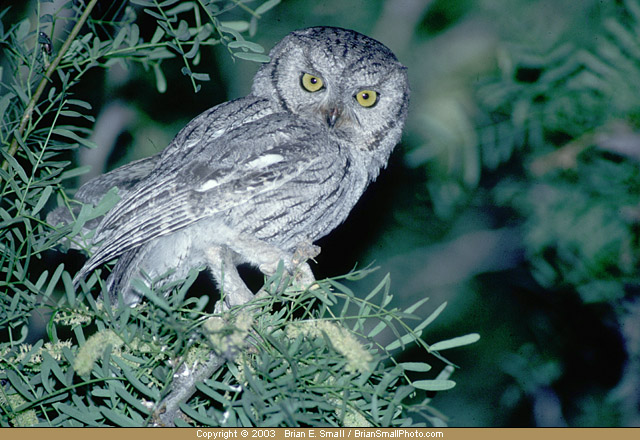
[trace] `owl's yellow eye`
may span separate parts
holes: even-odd
[[[323,88],[324,84],[321,78],[304,72],[301,79],[301,83],[304,89],[310,92],[315,92]]]
[[[372,107],[377,103],[378,99],[378,93],[372,90],[360,90],[355,96],[358,103],[362,106],[367,108]]]

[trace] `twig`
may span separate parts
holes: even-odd
[[[180,404],[184,403],[196,392],[196,384],[210,377],[225,363],[225,359],[212,352],[207,362],[203,365],[191,370],[185,361],[175,373],[171,391],[158,405],[159,410],[154,415],[152,422],[154,426],[175,427],[175,419],[181,416]]]
[[[90,0],[83,13],[72,29],[66,40],[55,58],[50,64],[25,110],[18,128],[18,132],[14,136],[8,152],[11,157],[15,156],[19,146],[18,138],[24,134],[26,127],[32,116],[34,110],[51,77],[56,70],[59,64],[81,29],[98,0]],[[2,169],[6,171],[8,168],[8,162],[6,159],[2,165]],[[3,178],[0,175],[0,184]]]
[[[551,171],[557,169],[567,170],[577,167],[577,159],[580,154],[592,146],[594,141],[594,132],[588,132],[569,142],[558,149],[537,158],[530,164],[529,168],[533,175],[538,176],[542,176]]]

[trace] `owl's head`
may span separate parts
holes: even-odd
[[[271,61],[261,67],[254,79],[252,94],[272,100],[281,109],[311,123],[319,123],[327,127],[330,136],[366,155],[376,163],[376,170],[385,165],[389,154],[400,138],[408,108],[409,90],[406,69],[386,46],[375,40],[354,31],[332,27],[314,27],[291,32],[270,51]]]

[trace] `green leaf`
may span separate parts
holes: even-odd
[[[219,393],[215,390],[209,386],[202,383],[196,383],[196,388],[205,394],[212,399],[224,405],[229,405],[229,398]]]
[[[429,297],[425,297],[415,303],[404,310],[404,313],[408,314],[412,314],[414,312],[425,303],[429,300]]]
[[[55,376],[58,380],[64,387],[68,386],[67,379],[61,369],[56,360],[46,351],[42,351],[41,355],[43,360],[42,365],[42,369],[43,385],[44,383],[45,377],[48,381],[49,372],[53,372]],[[49,393],[53,392],[53,390],[48,390]],[[45,365],[47,370],[45,374]]]
[[[430,345],[430,351],[439,351],[471,344],[476,342],[480,339],[480,335],[476,333],[473,333],[458,337],[438,342]]]
[[[388,326],[388,323],[384,321],[381,321],[371,330],[367,336],[368,338],[372,338],[376,336],[377,335]]]
[[[343,277],[350,281],[358,281],[379,270],[379,266],[374,266],[371,264],[361,269],[356,270],[355,267],[348,273]]]
[[[445,302],[442,304],[433,312],[419,325],[413,330],[415,331],[420,331],[426,327],[436,319],[442,311],[446,308],[447,302]]]
[[[161,8],[165,8],[174,4],[182,0],[166,0],[162,2],[161,1],[160,6]]]
[[[147,55],[148,60],[152,61],[154,60],[158,60],[167,59],[175,57],[175,55],[167,49],[163,47],[159,47],[154,49],[150,52]]]
[[[208,41],[209,37],[212,35],[213,31],[213,27],[210,22],[205,24],[205,25],[201,27],[197,35],[197,38],[201,41]],[[211,37],[211,42],[216,41],[215,37]]]
[[[436,380],[447,380],[450,378],[454,371],[454,367],[452,365],[448,365],[442,369],[438,375],[437,374]]]
[[[69,99],[65,102],[70,105],[75,105],[86,109],[91,110],[92,108],[91,104],[85,101],[80,100],[76,99]]]
[[[200,46],[200,41],[197,37],[193,42],[193,44],[191,48],[188,52],[185,53],[185,58],[190,59],[194,58],[197,54],[199,50]]]
[[[79,135],[68,129],[64,128],[57,127],[52,130],[52,133],[61,136],[68,138],[77,142],[87,147],[92,149],[98,147],[95,143],[87,139],[80,137]]]
[[[249,28],[249,22],[245,21],[222,21],[224,22],[220,22],[220,25],[223,29],[226,28],[235,30],[237,32],[244,32],[248,30]]]
[[[81,167],[74,168],[70,170],[63,172],[60,178],[62,180],[64,180],[77,177],[78,176],[82,175],[90,171],[91,170],[91,166],[79,166]]]
[[[15,32],[16,40],[20,41],[27,37],[31,28],[31,24],[29,19],[27,18],[26,18],[19,23]]]
[[[234,57],[239,58],[245,60],[257,62],[262,63],[266,63],[270,61],[270,57],[265,55],[253,53],[241,52],[234,52],[233,55]]]
[[[73,225],[72,230],[69,236],[74,236],[78,234],[88,219],[92,208],[87,204],[83,204],[81,209],[76,219],[76,221]]]
[[[39,291],[44,284],[48,276],[49,272],[46,270],[44,270],[38,279],[35,284],[35,289]]]
[[[102,414],[118,426],[123,427],[135,427],[140,426],[131,419],[120,413],[105,407],[100,407],[99,409]]]
[[[71,117],[74,118],[81,117],[86,119],[92,122],[96,122],[94,117],[90,115],[86,115],[79,112],[68,110],[62,110],[60,113],[61,116]]]
[[[132,386],[143,394],[155,401],[160,401],[160,394],[158,390],[149,388],[145,385],[139,380],[126,362],[117,356],[112,356],[111,358],[121,369],[127,379]]]
[[[156,87],[159,93],[165,93],[167,89],[167,82],[159,63],[154,63],[153,65],[153,69],[156,81]]]
[[[450,389],[455,386],[455,382],[451,380],[419,380],[411,383],[415,388],[427,391],[442,391]]]
[[[165,18],[160,14],[151,9],[145,7],[144,12],[147,14],[151,16],[157,20],[157,24],[163,28],[167,35],[173,36],[173,33],[169,28],[165,22]]]
[[[333,279],[328,279],[327,281],[338,291],[346,294],[350,297],[351,297],[355,296],[352,290],[350,289],[345,285]]]
[[[16,160],[16,159],[7,152],[6,152],[4,148],[0,150],[0,152],[4,158],[9,164],[11,168],[18,174],[24,183],[28,183],[29,179],[25,171],[22,167]]]
[[[384,294],[382,302],[380,306],[380,307],[384,308],[392,301],[393,297],[393,295],[388,293],[388,290],[386,290]]]
[[[173,17],[196,8],[196,3],[191,1],[182,1],[182,2],[173,8],[167,11],[166,10],[166,15]]]
[[[232,49],[239,48],[246,49],[258,53],[264,53],[264,48],[260,45],[256,43],[249,41],[243,40],[241,41],[235,41],[229,42],[227,46]]]
[[[81,411],[76,407],[69,405],[65,403],[58,402],[53,405],[56,410],[73,418],[87,425],[92,426],[99,426],[96,418],[102,418],[100,412],[96,411]]]
[[[114,39],[111,45],[112,45],[112,49],[115,50],[119,48],[127,34],[128,30],[128,28],[126,27],[122,27]]]
[[[172,308],[164,299],[160,297],[152,290],[148,287],[146,283],[139,279],[135,279],[131,281],[131,286],[140,291],[146,297],[155,304],[161,308],[168,313],[172,313]]]
[[[24,381],[13,371],[7,369],[6,373],[6,377],[10,383],[13,388],[29,401],[33,401],[35,398],[32,393],[28,388]]]
[[[421,372],[425,372],[430,371],[432,367],[429,364],[420,362],[406,362],[398,364],[402,367],[403,370],[408,371]]]
[[[150,415],[150,409],[143,405],[141,399],[137,398],[132,395],[119,383],[114,383],[113,386],[115,389],[117,394],[137,410],[146,415]]]
[[[99,217],[104,215],[116,205],[120,198],[117,187],[113,187],[106,193],[94,208],[92,208],[90,213],[85,220],[91,220]],[[84,206],[90,206],[89,204]]]
[[[49,281],[49,283],[45,292],[44,293],[44,297],[47,298],[51,295],[64,269],[64,263],[60,263],[57,267]]]
[[[381,282],[366,296],[364,301],[367,302],[371,301],[373,297],[375,297],[380,291],[384,291],[383,295],[384,295],[389,292],[390,282],[390,274],[387,273],[383,278]]]
[[[67,271],[63,271],[61,276],[62,278],[65,294],[68,295],[70,291],[74,291],[71,275]]]
[[[76,294],[75,289],[71,288],[72,289],[65,289],[65,293],[67,301],[68,304],[72,307],[75,305],[76,301]]]
[[[54,102],[56,101],[58,96],[57,95],[56,93],[57,91],[55,86],[53,86],[49,89],[48,96],[48,100],[53,103]]]
[[[198,268],[193,268],[188,271],[187,278],[173,298],[175,300],[175,304],[181,304],[188,291],[191,286],[195,281],[199,275],[200,271]],[[204,296],[200,298],[199,297],[198,302],[204,298],[207,303],[209,298],[208,296]],[[196,310],[203,310],[200,308],[196,308]]]
[[[40,379],[43,386],[46,392],[50,394],[54,393],[54,387],[51,380],[50,380],[49,376],[51,372],[51,362],[53,359],[49,357],[45,359],[44,358],[41,364]]]
[[[82,329],[82,326],[78,325],[78,326],[73,327],[73,330],[77,340],[78,340],[78,345],[81,346],[85,344],[86,343],[86,339],[84,333]],[[69,360],[69,356],[65,356],[68,358]],[[75,356],[73,356],[73,359],[75,359]]]
[[[42,192],[38,201],[33,209],[31,213],[31,215],[35,216],[44,206],[47,202],[53,191],[53,187],[51,186],[47,186]]]
[[[137,45],[140,38],[140,30],[137,24],[133,23],[130,27],[129,38],[128,36],[129,44],[132,47]]]
[[[220,421],[212,418],[192,408],[189,405],[183,404],[179,407],[184,413],[186,415],[204,426],[220,426]]]
[[[400,338],[392,342],[385,347],[385,350],[390,351],[394,350],[398,348],[403,347],[408,344],[413,342],[421,336],[421,332],[414,332],[416,331],[406,334]]]
[[[265,13],[280,3],[281,0],[268,0],[257,8],[256,7],[255,14],[257,15],[261,15]]]
[[[179,28],[175,31],[176,33],[176,38],[179,40],[183,41],[187,41],[189,40],[191,36],[190,35],[188,23],[184,20],[180,20],[178,27]]]
[[[1,121],[3,117],[6,110],[9,106],[11,104],[11,100],[16,96],[14,93],[9,92],[4,95],[0,98],[0,119]]]
[[[163,28],[159,26],[157,26],[155,31],[151,39],[151,44],[157,44],[162,38],[165,34],[165,32]]]
[[[210,78],[209,74],[203,73],[192,73],[191,75],[195,80],[202,81],[209,81],[210,79]]]

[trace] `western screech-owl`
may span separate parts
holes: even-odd
[[[253,297],[236,270],[238,264],[249,263],[268,275],[274,273],[280,261],[305,284],[315,281],[306,260],[320,250],[311,244],[343,222],[368,185],[378,175],[401,136],[409,101],[409,91],[406,70],[386,46],[354,31],[330,27],[314,27],[290,33],[270,51],[271,62],[263,64],[255,76],[249,96],[217,105],[193,119],[160,154],[128,164],[86,183],[76,194],[77,201],[96,204],[108,190],[116,185],[121,199],[99,222],[93,241],[96,250],[73,280],[76,285],[100,264],[119,258],[106,284],[110,295],[116,299],[119,290],[128,304],[139,303],[141,294],[129,284],[133,278],[156,277],[173,270],[172,279],[184,278],[191,267],[208,266],[229,305],[239,304]],[[71,219],[66,208],[59,208],[48,216],[51,224]]]

